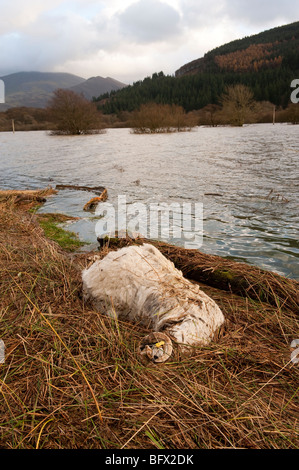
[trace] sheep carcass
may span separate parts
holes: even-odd
[[[183,277],[182,272],[175,268],[174,264],[165,258],[159,250],[150,244],[144,244],[140,246],[130,246],[111,252],[102,259],[96,261],[82,273],[84,298],[92,301],[94,308],[98,311],[125,321],[134,321],[154,331],[166,333],[181,345],[182,350],[188,346],[206,345],[212,340],[215,333],[224,321],[224,316],[217,304],[202,291],[197,284],[192,283]]]

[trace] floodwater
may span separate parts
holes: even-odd
[[[152,135],[134,135],[127,129],[110,129],[104,134],[85,136],[52,136],[42,131],[30,132],[0,133],[0,189],[30,189],[65,184],[106,187],[108,191],[108,203],[115,208],[116,214],[119,207],[120,195],[133,214],[137,203],[142,203],[147,213],[143,215],[143,222],[152,220],[149,215],[154,205],[164,203],[173,208],[176,215],[182,215],[181,220],[174,216],[173,227],[169,229],[160,218],[159,233],[149,232],[150,227],[141,223],[141,215],[135,228],[142,233],[180,245],[197,248],[206,253],[218,255],[250,263],[295,279],[299,278],[298,258],[299,254],[298,230],[299,226],[298,196],[299,180],[299,127],[283,124],[260,124],[235,128],[225,127],[211,128],[199,127],[190,132],[183,133]],[[67,227],[76,232],[82,239],[96,244],[96,234],[106,221],[109,227],[108,215],[101,220],[93,214],[83,211],[83,206],[94,194],[81,191],[61,190],[57,195],[50,197],[40,211],[47,212],[61,212],[81,218]],[[174,230],[175,224],[181,224],[181,230]],[[139,229],[145,227],[149,230],[146,234]],[[201,215],[203,215],[203,227],[201,227]]]

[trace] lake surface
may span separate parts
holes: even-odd
[[[110,129],[104,134],[88,136],[51,136],[44,131],[32,132],[0,133],[0,189],[29,189],[66,184],[93,186],[105,186],[108,191],[108,201],[116,208],[120,195],[125,197],[128,208],[135,203],[143,203],[148,207],[155,203],[178,204],[179,208],[191,206],[191,215],[195,227],[200,214],[195,211],[195,205],[203,204],[203,235],[201,251],[244,261],[295,279],[299,279],[299,244],[298,240],[299,214],[298,190],[299,186],[299,127],[285,124],[262,124],[233,128],[226,127],[212,128],[200,127],[186,133],[151,135],[134,135],[127,129]],[[41,212],[62,212],[82,218],[68,227],[78,233],[83,240],[96,243],[95,225],[100,222],[91,214],[83,211],[83,206],[94,194],[81,191],[64,190],[48,199]],[[173,237],[169,243],[184,245],[185,237]],[[162,224],[162,232],[157,238],[166,239],[165,231]]]

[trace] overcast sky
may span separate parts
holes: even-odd
[[[203,56],[205,52],[232,40],[260,32],[270,28],[299,20],[299,1],[290,0],[116,0],[0,0],[0,76],[19,71],[34,71],[67,72],[86,78],[99,75],[105,77],[109,76],[128,84],[160,71],[166,74],[172,74],[185,63]]]

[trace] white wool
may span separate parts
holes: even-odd
[[[175,268],[174,264],[165,258],[160,251],[150,244],[144,244],[140,246],[130,246],[111,252],[101,260],[95,261],[89,268],[84,270],[82,275],[85,298],[91,300],[95,309],[112,317],[116,314],[119,319],[137,322],[154,331],[162,331],[170,335],[179,343],[190,345],[207,345],[211,340],[215,332],[224,323],[224,316],[215,302],[210,298],[196,285],[184,278],[182,272]]]

